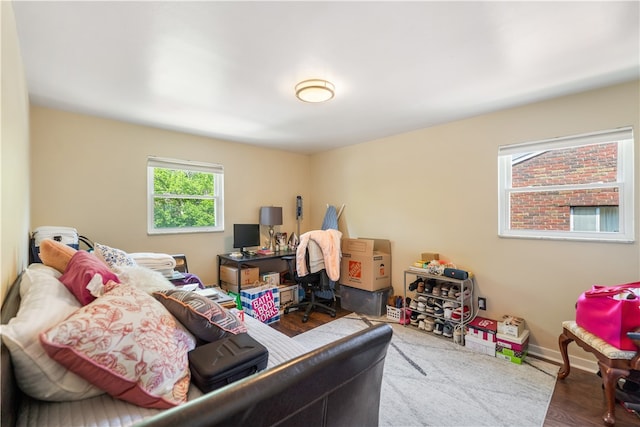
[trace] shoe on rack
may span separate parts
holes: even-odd
[[[453,337],[454,327],[450,322],[445,322],[443,329],[442,335],[449,338]]]
[[[418,283],[417,290],[418,293],[424,293],[425,287],[424,281],[422,281]]]
[[[414,282],[410,283],[408,289],[411,291],[415,291],[418,287],[420,283],[424,283],[423,279],[419,277]]]
[[[409,303],[409,308],[413,310],[417,310],[418,308],[418,302],[415,300],[411,300],[410,305]]]
[[[425,331],[429,332],[433,332],[435,324],[434,319],[427,317],[424,321]]]
[[[459,327],[454,327],[453,339],[454,343],[458,344],[463,345],[463,328],[458,326]]]
[[[442,335],[444,326],[444,322],[442,320],[438,319],[435,320],[435,321],[433,333],[434,333],[438,335]]]
[[[470,316],[470,311],[469,306],[464,305],[466,306],[455,308],[453,311],[451,316],[451,320],[458,321],[464,318],[465,320],[469,318]]]
[[[418,302],[417,306],[417,310],[423,312],[425,312],[426,307],[425,303],[421,302]]]
[[[435,296],[441,296],[441,285],[438,284],[434,286],[432,290],[432,294]]]
[[[470,295],[470,291],[469,289],[465,289],[462,293],[459,291],[455,293],[455,298],[460,298],[461,294],[463,297],[463,299],[467,299]]]
[[[429,279],[425,284],[425,293],[430,294],[432,293],[433,288],[435,284],[435,280],[431,279]]]

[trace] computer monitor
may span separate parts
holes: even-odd
[[[239,249],[243,252],[247,252],[247,248],[260,246],[260,228],[259,224],[234,224],[234,232],[233,241],[234,239],[233,247]]]

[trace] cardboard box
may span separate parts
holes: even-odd
[[[422,253],[421,256],[421,260],[428,263],[429,262],[433,260],[439,260],[439,253]]]
[[[249,289],[242,289],[240,293],[242,308],[245,313],[259,320],[263,323],[270,324],[280,320],[280,313],[279,309],[280,305],[279,290],[277,286],[266,285]]]
[[[389,240],[379,239],[353,239],[343,238],[341,244],[342,255],[341,266],[341,273],[339,283],[355,288],[370,291],[375,291],[389,287],[391,283],[391,250]]]
[[[465,346],[471,350],[477,352],[491,356],[495,356],[496,352],[496,347],[495,343],[480,339],[468,334],[464,336],[465,342]]]
[[[523,333],[525,325],[524,319],[510,315],[504,315],[498,323],[498,333],[514,337],[518,337]]]
[[[280,307],[282,311],[287,305],[293,304],[297,304],[299,301],[299,292],[297,283],[292,285],[278,285],[280,296]]]
[[[517,364],[522,364],[522,363],[526,357],[527,353],[526,351],[522,353],[520,357],[506,354],[501,351],[502,352],[496,352],[495,357],[501,359],[506,360],[512,363]]]
[[[467,334],[479,339],[490,342],[494,343],[496,342],[497,326],[497,321],[490,319],[478,316],[476,316],[467,326],[468,330]]]
[[[263,282],[267,283],[267,284],[276,286],[280,285],[280,273],[276,272],[268,272],[264,273],[260,273],[260,281]]]
[[[339,292],[340,294],[340,303],[342,308],[346,310],[362,314],[366,314],[374,316],[381,316],[386,313],[386,306],[389,295],[393,292],[393,288],[389,287],[385,289],[373,291],[368,291],[344,285],[341,284]]]
[[[259,280],[259,268],[257,267],[246,265],[242,265],[241,271],[241,275],[240,279],[242,285],[246,285],[251,284]],[[229,284],[236,285],[238,284],[237,280],[237,276],[238,270],[236,266],[226,265],[220,265],[220,280]]]
[[[226,292],[229,293],[229,292],[233,292],[237,293],[238,291],[238,286],[235,284],[228,283],[223,281],[221,284],[221,289]],[[244,284],[242,285],[242,289],[248,289],[261,286],[265,284],[264,283],[259,281],[255,281],[250,284]]]
[[[524,332],[517,338],[502,334],[496,334],[497,344],[499,347],[519,351],[524,351],[527,349],[529,341],[529,330],[524,330]]]

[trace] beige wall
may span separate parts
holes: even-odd
[[[32,177],[32,228],[43,225],[71,226],[94,241],[132,252],[145,251],[186,254],[190,270],[197,274],[209,285],[217,279],[216,254],[232,251],[232,223],[257,223],[260,205],[283,206],[284,225],[276,229],[290,233],[295,231],[295,195],[309,196],[310,173],[308,156],[238,144],[40,107],[31,107]],[[223,164],[225,169],[225,232],[151,236],[146,234],[146,159],[150,155]]]
[[[509,239],[497,238],[497,146],[630,125],[635,129],[635,164],[638,177],[640,149],[638,145],[640,85],[638,81],[502,111],[310,156],[265,149],[38,107],[31,108],[31,207],[16,194],[9,201],[19,209],[16,215],[20,239],[12,238],[10,247],[17,255],[10,265],[19,265],[26,253],[22,240],[25,219],[31,211],[30,229],[43,225],[72,225],[94,240],[130,251],[185,252],[191,268],[210,284],[216,279],[215,254],[231,250],[232,223],[257,221],[259,205],[282,205],[286,216],[282,231],[295,231],[295,195],[303,195],[306,204],[302,232],[320,226],[327,204],[346,205],[339,225],[345,236],[386,238],[392,241],[394,290],[402,293],[403,270],[424,251],[435,251],[476,275],[479,294],[488,298],[487,316],[496,318],[506,313],[523,316],[532,332],[532,352],[556,359],[561,320],[574,318],[574,304],[578,295],[593,284],[614,284],[640,279],[640,224],[636,224],[636,242],[632,244]],[[225,233],[163,236],[146,236],[145,162],[148,155],[198,160],[225,164],[226,228]],[[25,161],[19,161],[5,172],[5,149],[3,144],[3,233],[7,228],[5,201],[6,176],[22,185]],[[22,153],[28,149],[25,127],[17,126],[17,149]],[[638,218],[640,184],[635,184],[635,211]],[[4,74],[5,28],[3,17],[3,70]],[[19,121],[26,122],[28,114],[21,112]],[[20,113],[20,102],[16,101],[13,111]]]
[[[1,187],[0,216],[0,273],[1,279],[0,300],[4,300],[8,288],[20,272],[25,268],[28,261],[28,241],[30,208],[29,203],[29,106],[26,82],[18,42],[14,16],[11,2],[2,1],[0,11],[2,23],[1,71],[2,77],[1,90],[2,94],[0,156],[1,165],[0,178]]]
[[[640,134],[639,81],[498,112],[315,155],[312,160],[314,200],[328,200],[346,204],[341,221],[342,231],[352,237],[373,237],[390,239],[392,244],[392,282],[396,292],[401,294],[403,286],[403,270],[426,251],[438,252],[458,265],[470,269],[477,277],[478,293],[488,299],[487,317],[497,318],[507,313],[524,317],[532,333],[531,343],[549,357],[557,357],[557,340],[563,320],[574,318],[574,304],[579,294],[593,284],[611,285],[640,279],[640,246],[638,239],[640,224],[636,221],[636,243],[630,244],[506,239],[497,237],[497,149],[501,145],[632,125],[635,131],[635,163],[636,171],[635,210],[637,219],[640,187],[637,178],[640,174],[638,138]],[[326,165],[331,165],[331,173],[325,173]]]

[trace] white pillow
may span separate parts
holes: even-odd
[[[112,269],[124,266],[132,266],[137,264],[129,255],[129,254],[122,250],[98,243],[95,243],[94,252],[95,255],[104,262]]]
[[[49,276],[57,280],[61,277],[62,273],[56,269],[46,265],[42,263],[32,263],[25,272],[35,272],[39,273],[34,276],[39,277],[40,273],[41,274]],[[25,294],[28,292],[32,284],[32,274],[24,274],[20,282],[20,287],[19,291],[21,300],[25,298]]]
[[[22,391],[35,398],[50,401],[79,400],[105,393],[77,375],[69,371],[48,356],[39,340],[39,334],[59,323],[77,310],[81,305],[69,290],[57,278],[61,274],[54,269],[40,264],[32,264],[24,273],[20,284],[21,302],[18,314],[5,325],[0,326],[0,334],[11,355],[17,382]]]
[[[145,267],[137,265],[133,266],[120,266],[115,269],[116,273],[121,284],[127,284],[149,294],[158,291],[162,291],[171,289],[175,289],[175,286],[166,278],[160,273]]]

